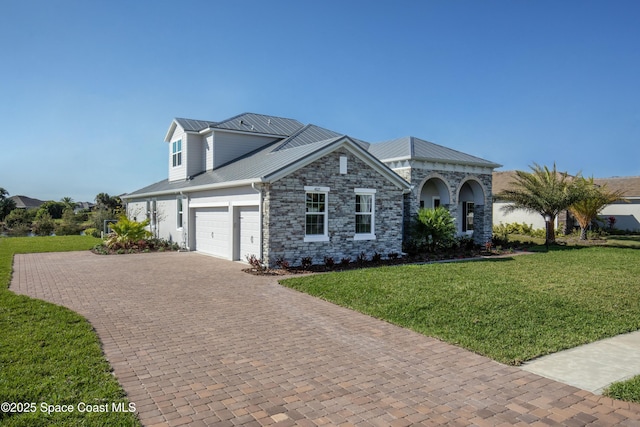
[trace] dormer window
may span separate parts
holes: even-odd
[[[172,143],[172,161],[173,167],[181,166],[182,162],[182,142],[181,140],[177,140]]]

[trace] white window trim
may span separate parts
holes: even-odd
[[[183,154],[182,139],[177,139],[179,140],[172,141],[171,146],[171,163],[173,168],[175,168],[182,167],[183,161]],[[178,151],[174,151],[175,148],[178,142],[180,145],[180,150]],[[178,154],[180,154],[179,158],[181,162],[177,163],[176,160],[178,158]]]
[[[180,196],[176,198],[176,219],[181,220],[178,224],[178,220],[176,223],[176,229],[178,230],[182,230],[184,226],[184,214],[185,204],[184,197]]]
[[[324,234],[320,235],[306,235],[306,207],[305,210],[305,231],[304,242],[329,242],[328,227],[328,213],[329,195],[330,187],[316,186],[304,186],[305,194],[305,207],[306,205],[306,193],[316,193],[325,194],[325,201],[324,224]]]
[[[371,220],[371,233],[355,233],[353,238],[355,241],[364,240],[376,240],[377,238],[375,232],[375,197],[376,191],[375,189],[359,188],[354,188],[354,195],[372,195]],[[356,214],[354,211],[354,215]]]

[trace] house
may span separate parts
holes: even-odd
[[[36,209],[40,207],[44,202],[44,201],[29,197],[19,195],[15,196],[8,197],[16,202],[16,209]]]
[[[615,217],[614,227],[619,230],[627,230],[636,232],[640,232],[640,176],[635,176],[631,177],[621,177],[603,178],[593,179],[597,185],[606,185],[609,190],[614,191],[622,191],[626,200],[613,203],[606,206],[600,213],[600,217],[604,218]]]
[[[619,190],[624,192],[625,201],[615,202],[604,207],[599,216],[603,218],[616,217],[615,228],[621,230],[640,231],[640,177],[615,177],[613,178],[598,178],[593,181],[598,185],[607,185],[608,189],[614,191]],[[530,225],[535,229],[545,229],[544,218],[540,214],[528,212],[524,210],[516,210],[506,214],[503,209],[507,202],[497,199],[493,203],[493,224],[524,223]],[[493,189],[495,195],[508,188],[515,179],[515,171],[494,171],[493,176]],[[569,212],[563,211],[556,219],[555,227],[569,232],[578,225],[572,218]]]
[[[367,255],[401,253],[403,237],[412,214],[422,207],[445,206],[454,214],[460,234],[472,235],[480,244],[491,238],[492,171],[497,164],[413,137],[373,144],[311,124],[305,125],[293,119],[250,113],[245,113],[220,122],[177,118],[172,121],[165,137],[168,148],[168,178],[123,196],[129,216],[138,220],[149,218],[153,234],[179,243],[184,248],[233,260],[244,260],[248,254],[270,263],[282,258],[294,266],[304,257],[310,257],[314,263],[322,263],[325,257],[356,259],[361,252]]]

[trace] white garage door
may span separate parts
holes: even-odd
[[[230,258],[230,248],[229,219],[228,208],[224,207],[222,208],[200,208],[196,210],[195,217],[195,245],[197,251],[221,257]]]
[[[246,259],[246,255],[254,255],[258,258],[261,258],[260,241],[260,226],[259,211],[257,206],[239,207],[239,259],[245,261]]]

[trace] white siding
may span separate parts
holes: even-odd
[[[186,157],[186,151],[187,143],[186,143],[184,130],[180,126],[176,126],[176,129],[173,134],[168,145],[168,164],[169,172],[168,177],[169,181],[183,180],[187,178]],[[172,158],[172,146],[173,142],[178,140],[182,140],[182,162],[181,166],[173,167]]]
[[[147,218],[147,199],[150,203],[148,204],[152,207],[154,199],[156,204],[155,222],[152,222],[149,228],[157,237],[182,245],[186,237],[186,230],[180,230],[177,226],[177,204],[175,195],[165,196],[131,201],[127,203],[127,214],[130,218],[140,222]],[[184,200],[183,207],[183,215],[185,215],[183,221],[187,219],[187,204]]]
[[[640,231],[640,200],[636,199],[632,199],[629,203],[617,203],[606,206],[601,212],[599,216],[605,219],[613,215],[616,219],[614,228],[620,230]]]
[[[186,176],[193,176],[202,172],[205,170],[205,161],[202,137],[200,135],[192,134],[185,134],[183,141],[183,150],[186,150],[183,154],[183,159],[186,159]]]
[[[516,210],[508,214],[506,214],[501,208],[506,205],[506,203],[493,201],[493,224],[497,225],[501,223],[505,224],[514,223],[523,223],[528,225],[532,225],[534,229],[544,229],[545,225],[543,217],[539,214],[530,213],[524,210]]]
[[[213,170],[213,152],[214,134],[212,133],[205,136],[203,146],[203,155],[205,159],[205,170]]]
[[[218,167],[235,159],[277,140],[276,138],[225,132],[217,130],[215,132],[213,147],[213,168]]]

